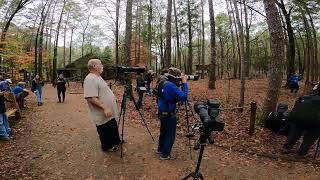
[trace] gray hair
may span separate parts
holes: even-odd
[[[96,64],[100,63],[102,61],[98,59],[90,59],[88,62],[88,69],[91,70],[92,70],[93,66]]]

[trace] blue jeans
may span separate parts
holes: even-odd
[[[175,139],[176,131],[176,125],[177,123],[176,116],[174,113],[173,115],[160,117],[160,123],[161,121],[160,130],[159,143],[158,148],[158,152],[161,152],[162,156],[166,156],[170,155]]]
[[[0,136],[3,136],[8,137],[11,132],[11,128],[9,126],[7,115],[5,113],[1,113],[0,116]]]
[[[42,103],[42,90],[41,89],[37,89],[35,92],[35,94],[37,97],[37,99],[38,103]]]

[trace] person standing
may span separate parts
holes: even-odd
[[[300,74],[296,73],[292,75],[291,75],[289,79],[288,80],[288,84],[290,88],[292,94],[295,89],[295,94],[297,93],[299,89],[299,85],[298,82],[303,79],[298,75]]]
[[[43,79],[42,81],[39,75],[36,75],[32,82],[32,84],[31,91],[34,92],[37,97],[38,105],[39,106],[43,105],[42,94],[44,83]]]
[[[158,87],[158,113],[160,121],[160,131],[159,142],[157,152],[160,156],[160,160],[167,160],[171,159],[171,151],[175,140],[177,119],[176,116],[176,102],[183,102],[187,100],[188,92],[188,87],[186,82],[187,78],[186,76],[181,77],[181,71],[176,68],[169,68],[169,70],[165,77],[169,78],[160,83]],[[182,89],[178,89],[180,84],[182,80]]]
[[[66,82],[63,76],[63,74],[59,74],[59,75],[58,79],[56,83],[58,96],[59,103],[61,103],[61,93],[62,95],[62,102],[66,101],[65,100],[66,84]]]
[[[145,88],[145,83],[143,73],[139,73],[138,75],[137,73],[136,82],[137,86],[136,87],[137,92],[139,96],[137,103],[138,108],[140,109],[142,106],[143,97],[144,91],[143,91]]]
[[[5,101],[12,102],[12,101],[7,100],[4,96],[4,91],[0,92],[0,140],[2,140],[6,141],[10,140],[10,136],[12,135],[12,131],[10,127],[9,126],[8,118],[6,114],[6,110]]]
[[[99,59],[92,59],[88,61],[88,65],[89,73],[86,77],[84,81],[84,97],[87,101],[90,117],[91,115],[91,120],[95,123],[101,144],[102,151],[112,152],[118,150],[119,146],[118,146],[121,142],[119,135],[117,122],[118,118],[118,109],[115,96],[111,90],[108,85],[101,76],[101,74],[103,71],[103,65]]]

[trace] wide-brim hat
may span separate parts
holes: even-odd
[[[171,67],[170,69],[169,67],[168,73],[165,73],[166,76],[170,76],[176,78],[181,78],[182,73],[181,73],[180,69]]]

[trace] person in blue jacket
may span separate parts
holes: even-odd
[[[177,119],[176,116],[176,102],[183,102],[187,100],[188,94],[188,87],[186,81],[187,80],[186,76],[181,76],[181,71],[176,68],[170,68],[167,74],[165,74],[167,78],[159,82],[158,89],[158,113],[160,121],[160,131],[159,142],[157,152],[160,156],[160,160],[167,160],[171,159],[171,151],[175,140]],[[182,89],[179,88],[181,82]]]
[[[297,93],[299,89],[299,85],[298,83],[301,79],[302,81],[301,75],[300,77],[298,73],[294,73],[296,74],[291,75],[288,80],[288,84],[290,88],[292,94],[295,89],[295,93]]]

